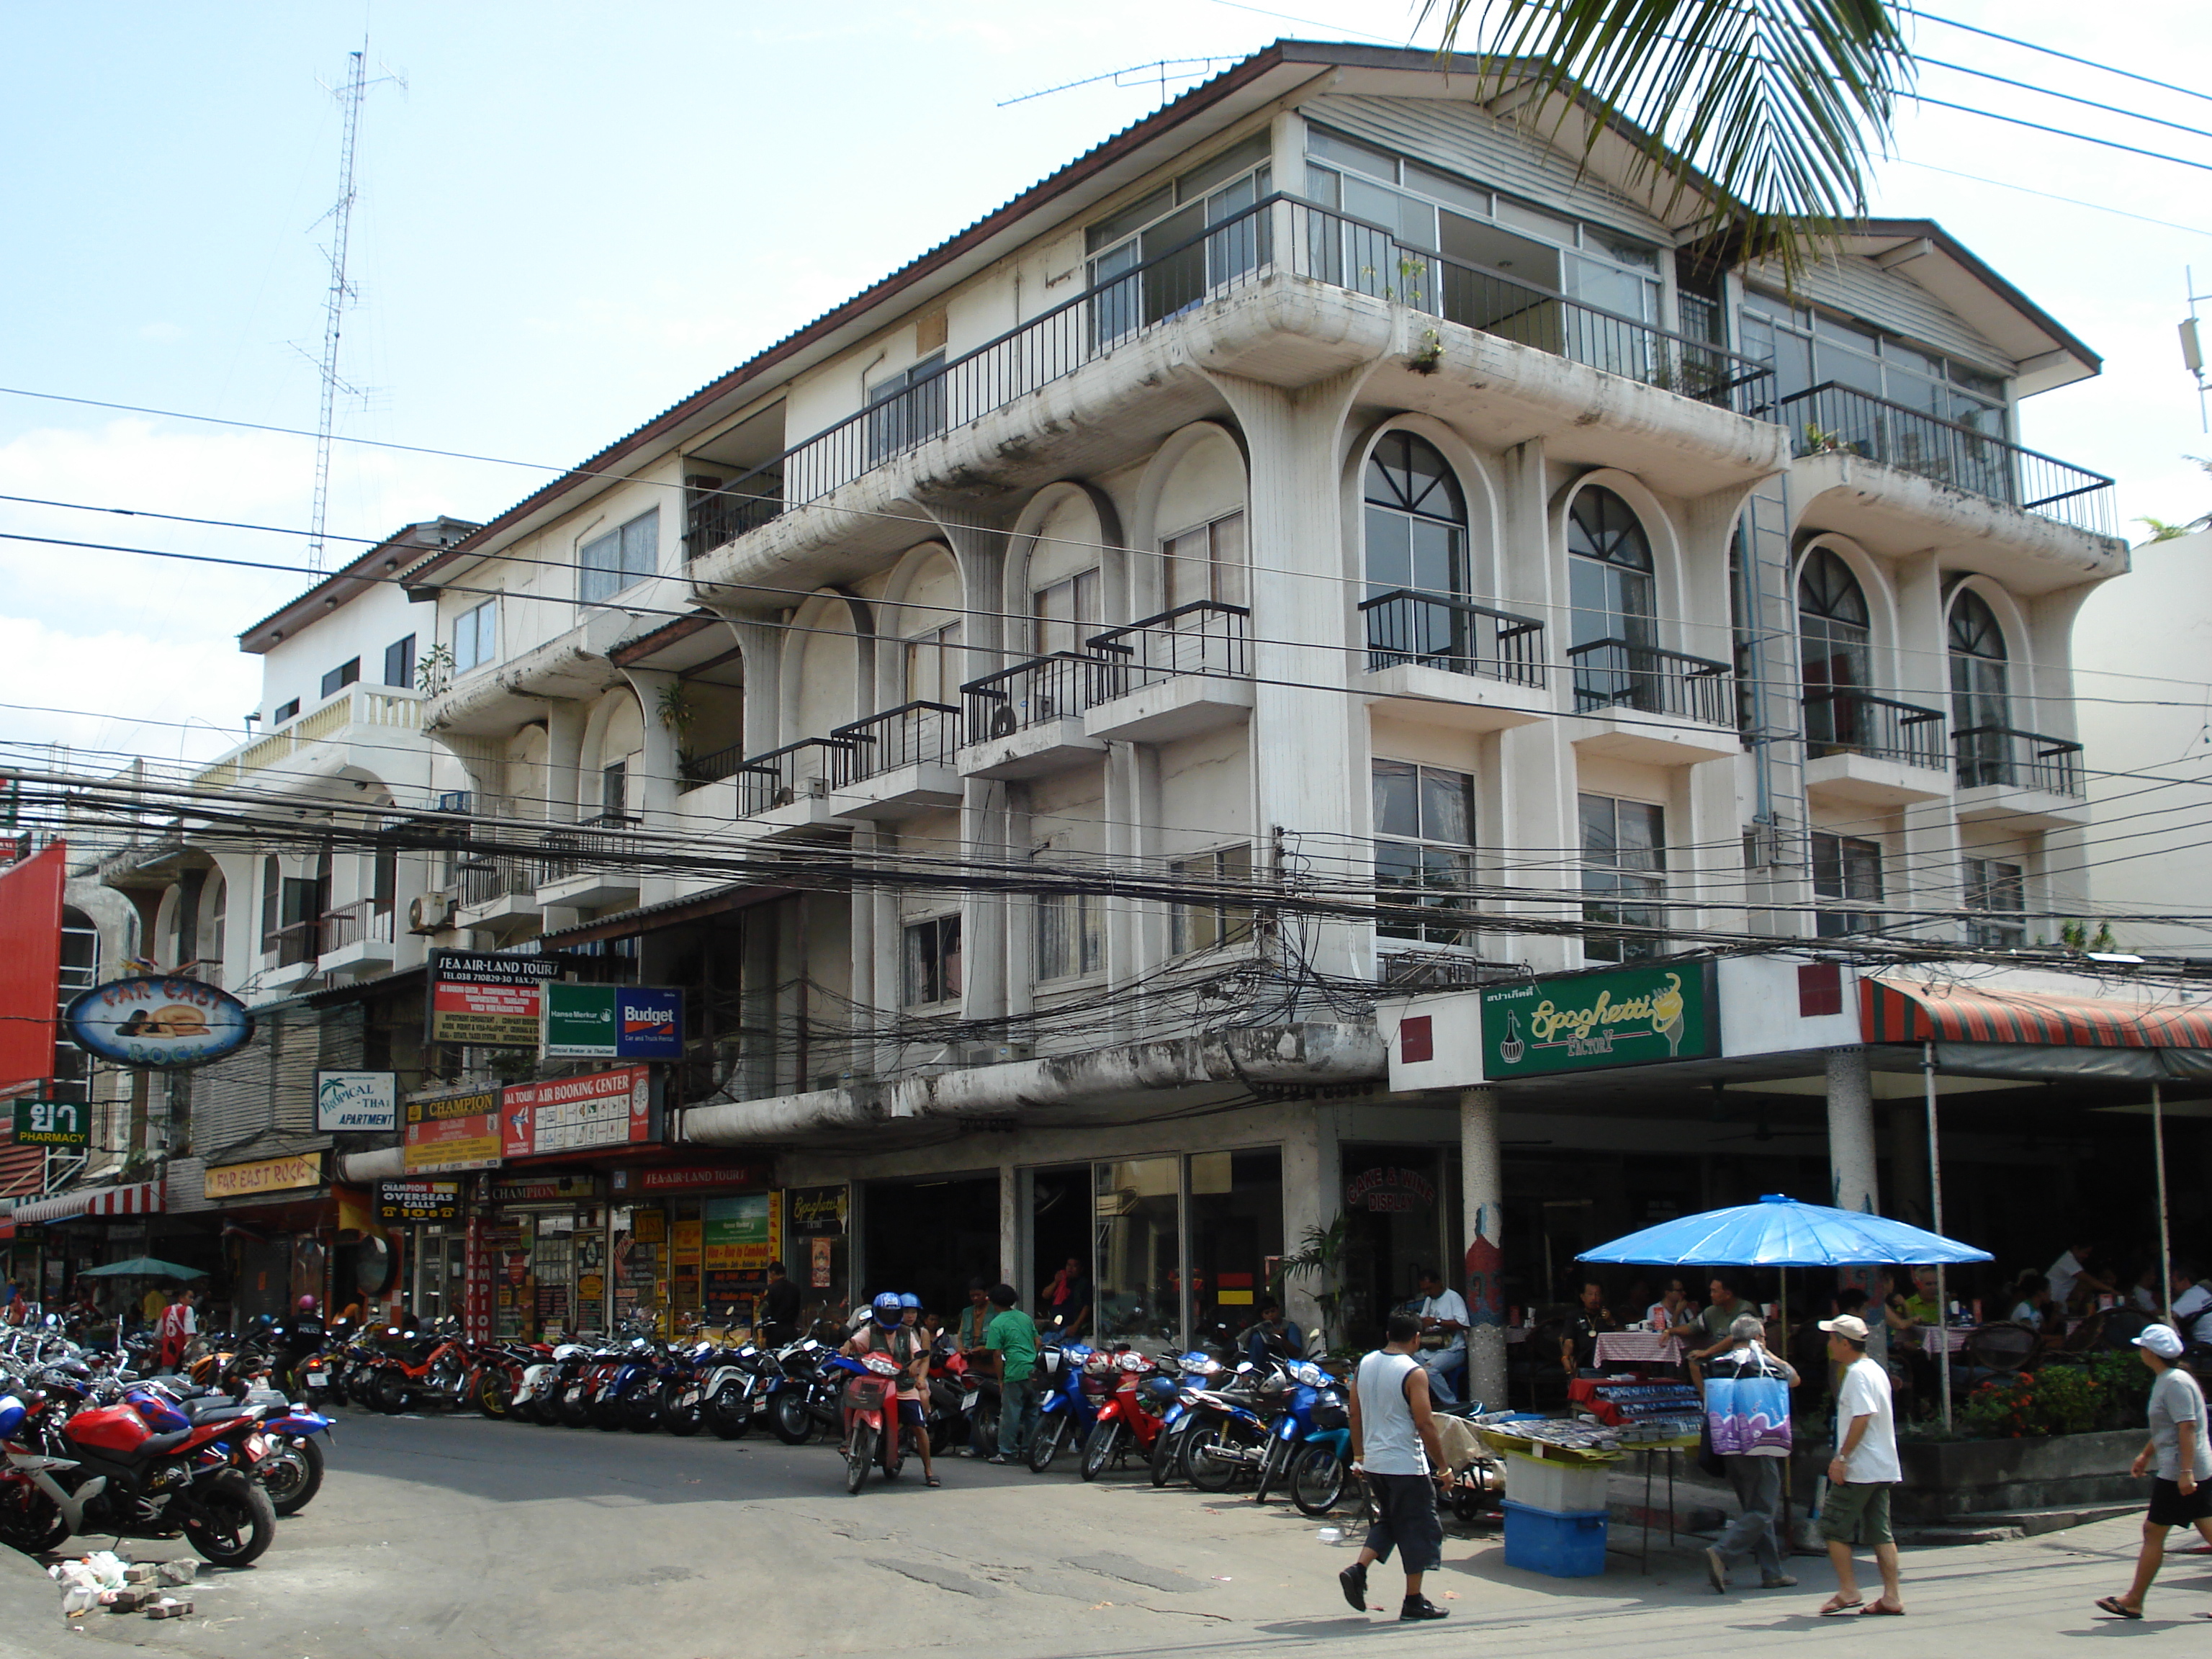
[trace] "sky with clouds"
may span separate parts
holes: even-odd
[[[1230,60],[1280,36],[1406,41],[1414,14],[1401,4],[1129,0],[1108,9],[1052,0],[866,1],[821,15],[755,4],[377,3],[181,8],[87,2],[0,17],[0,208],[13,254],[0,269],[0,495],[297,528],[309,522],[314,446],[303,439],[22,398],[22,389],[308,429],[316,421],[328,208],[337,193],[339,110],[329,90],[367,25],[373,76],[363,120],[343,374],[363,394],[342,402],[343,434],[551,465],[576,460],[963,226],[1158,104],[1158,70],[1000,107],[1004,100],[1162,58]],[[2182,455],[2211,453],[2175,341],[2189,264],[2212,290],[2212,179],[2204,172],[1946,110],[1908,112],[1874,210],[1936,219],[2106,357],[2106,375],[2025,405],[2028,444],[2118,478],[2122,515],[2184,520],[2212,507],[2212,489]],[[234,635],[306,584],[301,576],[0,541],[0,737],[68,742],[88,752],[199,757],[235,743],[259,679]],[[1937,0],[1942,15],[2166,79],[2191,80],[2212,57],[2212,7],[2159,0],[2092,9],[2043,0]],[[418,517],[494,515],[544,473],[342,444],[331,472],[331,532],[372,538]],[[0,501],[0,532],[297,565],[305,539]],[[1919,21],[1923,54],[2212,131],[2212,105]],[[2212,141],[1929,66],[1921,89],[1934,97],[2212,164]],[[1173,93],[1207,70],[1193,61],[1169,75]]]

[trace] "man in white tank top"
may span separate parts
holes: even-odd
[[[1377,1514],[1356,1564],[1339,1573],[1345,1598],[1355,1610],[1367,1611],[1367,1568],[1398,1548],[1407,1589],[1399,1619],[1405,1622],[1446,1618],[1420,1591],[1424,1574],[1441,1565],[1442,1527],[1437,1515],[1435,1486],[1449,1480],[1431,1410],[1427,1373],[1416,1357],[1420,1323],[1411,1315],[1394,1314],[1389,1321],[1385,1346],[1363,1358],[1348,1395],[1351,1465],[1364,1475]]]

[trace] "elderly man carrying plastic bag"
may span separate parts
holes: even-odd
[[[1765,1349],[1762,1321],[1753,1313],[1738,1316],[1729,1327],[1730,1346],[1705,1361],[1705,1406],[1710,1437],[1739,1504],[1740,1513],[1715,1545],[1704,1552],[1714,1590],[1727,1593],[1730,1569],[1747,1559],[1755,1558],[1761,1571],[1760,1589],[1793,1588],[1798,1581],[1784,1572],[1775,1522],[1781,1501],[1783,1469],[1792,1443],[1789,1390],[1799,1382],[1793,1367]]]

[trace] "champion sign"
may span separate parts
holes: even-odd
[[[683,1056],[683,994],[679,989],[554,982],[544,988],[541,1049],[548,1059],[677,1060]]]

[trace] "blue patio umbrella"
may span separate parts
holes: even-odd
[[[1626,1264],[1813,1267],[1887,1265],[1955,1265],[1992,1261],[1991,1254],[1932,1232],[1881,1217],[1799,1202],[1784,1195],[1769,1194],[1754,1204],[1706,1212],[1661,1224],[1583,1252],[1577,1261]]]

